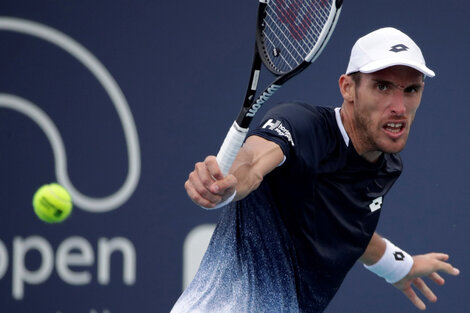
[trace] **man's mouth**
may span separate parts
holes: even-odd
[[[384,127],[385,130],[390,133],[394,134],[398,134],[402,132],[404,128],[405,124],[401,122],[394,122],[392,123],[387,123]]]

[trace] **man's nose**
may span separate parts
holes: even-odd
[[[397,88],[394,93],[391,106],[392,113],[399,116],[403,116],[404,115],[406,111],[405,102],[405,97],[403,89]]]

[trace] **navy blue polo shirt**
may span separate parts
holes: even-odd
[[[377,162],[369,163],[357,154],[342,125],[338,109],[311,106],[303,103],[285,103],[270,109],[259,125],[248,134],[259,136],[278,144],[284,153],[285,161],[265,177],[259,188],[243,199],[225,208],[196,276],[176,304],[173,312],[289,312],[322,313],[340,286],[346,274],[365,250],[376,228],[384,197],[402,171],[401,158],[396,154],[383,154]]]

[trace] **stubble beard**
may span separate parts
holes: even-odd
[[[403,142],[397,147],[392,145],[386,146],[386,143],[381,143],[374,137],[374,133],[378,139],[382,130],[373,128],[375,124],[371,122],[373,121],[365,114],[361,114],[360,112],[355,112],[356,125],[358,132],[358,137],[361,141],[363,145],[367,152],[372,151],[376,151],[384,153],[398,153],[402,151],[406,145],[407,140],[409,131],[407,131],[400,139],[396,140],[389,139],[395,143]]]
[[[361,114],[361,112],[354,111],[356,126],[358,137],[366,151],[381,151],[376,142],[371,135],[373,132],[372,126],[373,124],[371,120],[365,114]]]

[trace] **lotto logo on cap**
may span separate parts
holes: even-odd
[[[420,49],[414,41],[409,36],[394,28],[389,27],[376,30],[358,39],[352,49],[350,58],[346,74],[350,74],[355,72],[370,73],[378,71],[391,66],[402,65],[411,67],[423,73],[425,76],[434,77],[435,73],[426,66],[424,58]]]

